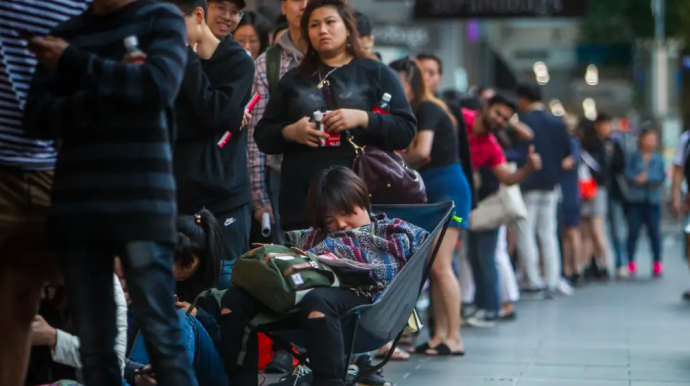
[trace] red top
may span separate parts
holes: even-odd
[[[506,162],[505,156],[501,147],[495,136],[491,133],[479,136],[475,135],[472,129],[475,121],[478,115],[478,112],[462,108],[462,112],[467,125],[468,137],[472,163],[475,170],[484,167],[493,168]]]

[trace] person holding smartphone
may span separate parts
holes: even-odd
[[[27,134],[39,139],[59,139],[63,142],[58,157],[47,230],[58,255],[79,338],[84,380],[87,386],[122,386],[122,376],[115,351],[116,312],[112,284],[113,256],[121,255],[135,316],[145,338],[161,384],[168,386],[195,385],[172,301],[175,282],[173,274],[173,248],[177,239],[175,221],[177,209],[172,146],[174,135],[173,106],[186,64],[185,24],[180,12],[172,5],[150,0],[94,0],[87,11],[58,26],[46,38],[30,38],[29,46],[39,64],[34,74],[25,107],[23,126]],[[136,50],[126,50],[125,42],[137,41]]]

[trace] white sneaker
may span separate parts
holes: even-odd
[[[484,310],[479,310],[467,319],[467,325],[478,328],[490,328],[494,327],[496,323],[495,318],[493,319],[488,318]]]
[[[353,364],[348,367],[347,377],[346,375],[346,381],[351,382],[355,380],[359,374],[359,368],[357,365]]]
[[[574,292],[573,288],[564,278],[560,278],[559,282],[556,289],[560,293],[567,296],[572,296]]]
[[[619,280],[628,280],[630,277],[629,272],[627,267],[623,266],[620,266],[616,271],[616,279]]]

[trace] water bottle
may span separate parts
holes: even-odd
[[[390,103],[392,96],[385,92],[380,102],[374,107],[373,112],[375,114],[388,114],[390,110]]]
[[[144,52],[139,48],[138,43],[139,45],[137,36],[132,35],[134,36],[129,36],[124,39],[124,45],[127,53],[129,53]],[[132,63],[139,64],[145,63],[145,59],[137,59]]]

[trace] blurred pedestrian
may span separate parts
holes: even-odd
[[[149,0],[95,0],[87,11],[58,26],[47,37],[30,37],[29,44],[39,64],[33,78],[25,109],[24,124],[27,133],[43,139],[59,138],[62,144],[58,158],[48,225],[49,235],[57,250],[80,345],[84,382],[89,386],[122,386],[122,376],[115,351],[116,317],[112,280],[114,255],[121,256],[135,313],[149,347],[158,382],[169,386],[195,384],[172,302],[175,282],[172,271],[173,248],[178,236],[174,226],[176,215],[176,192],[172,160],[173,104],[182,79],[187,58],[184,20],[177,9],[168,4]]]

